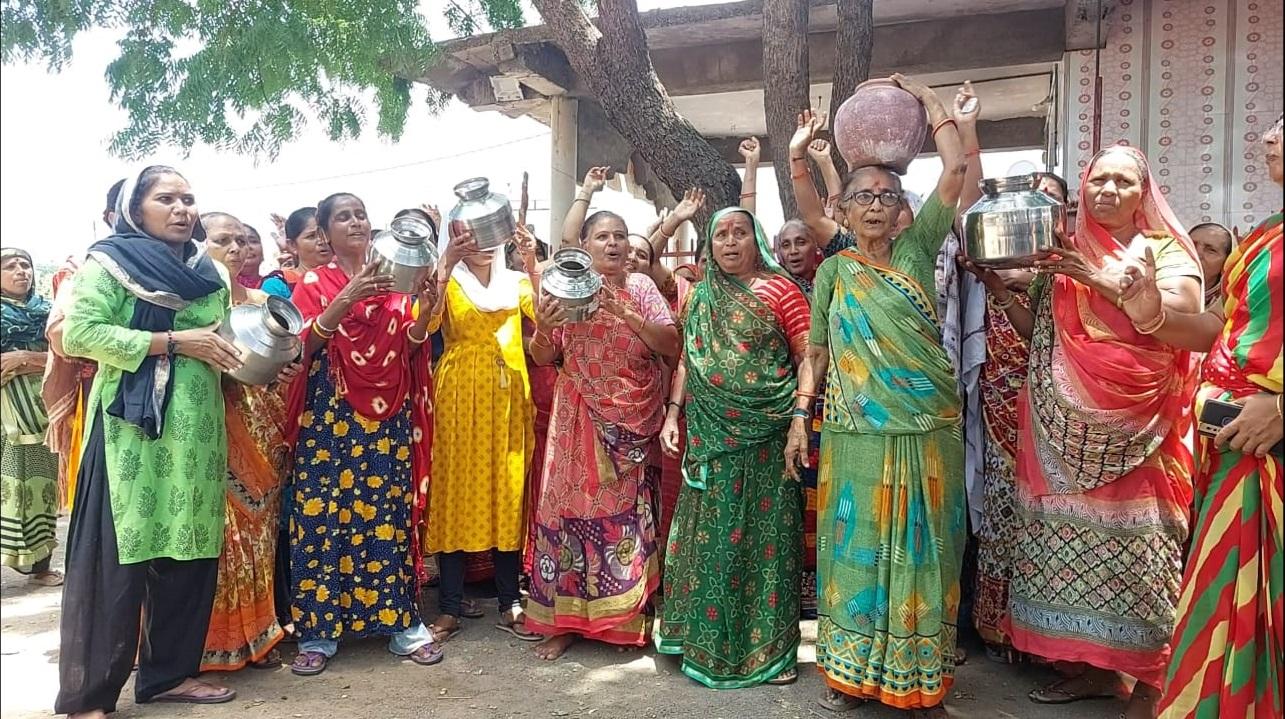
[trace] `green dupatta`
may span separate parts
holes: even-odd
[[[712,257],[712,232],[719,220],[734,212],[744,212],[752,221],[762,266],[768,271],[794,280],[774,259],[764,231],[753,214],[740,208],[727,208],[712,215],[704,249],[708,267],[702,280],[695,285],[686,309],[683,325],[684,359],[687,371],[687,390],[691,399],[687,407],[688,443],[684,470],[687,484],[698,489],[706,489],[710,464],[722,457],[781,435],[790,418],[796,379],[792,370],[789,344],[772,311],[746,284],[722,271]]]

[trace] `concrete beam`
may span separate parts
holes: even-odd
[[[884,76],[894,72],[916,75],[1002,66],[1061,61],[1065,45],[1063,10],[1054,8],[991,15],[975,15],[876,27],[871,76]],[[753,39],[667,50],[653,55],[653,65],[670,95],[688,95],[762,88],[762,39]],[[838,36],[832,31],[809,35],[810,70],[812,83],[827,82],[833,78]]]
[[[1068,0],[1064,6],[1065,22],[1065,46],[1067,51],[1091,49],[1104,47],[1107,39],[1110,22],[1117,8],[1118,0]],[[1100,32],[1097,27],[1097,21],[1100,16],[1102,26]]]
[[[989,121],[983,120],[978,123],[978,132],[981,146],[986,150],[1042,149],[1045,144],[1044,132],[1046,123],[1042,117],[1024,117]],[[739,166],[743,162],[738,151],[739,144],[744,138],[738,137],[712,137],[706,138],[728,163]],[[769,138],[761,137],[761,156],[764,163],[772,162],[776,154]],[[925,144],[922,154],[935,154],[936,148],[930,137]]]

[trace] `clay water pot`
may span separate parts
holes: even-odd
[[[834,138],[838,150],[851,168],[875,165],[889,167],[899,174],[905,174],[911,161],[916,157],[923,147],[928,130],[925,110],[917,98],[888,79],[873,79],[860,84],[852,95],[839,108],[833,120]]]

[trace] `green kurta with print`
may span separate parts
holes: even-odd
[[[219,373],[201,360],[180,356],[174,360],[174,389],[165,414],[161,438],[149,441],[137,427],[104,412],[114,398],[123,372],[136,371],[148,353],[151,333],[128,328],[137,299],[92,258],[78,271],[64,327],[63,345],[68,354],[97,360],[99,368],[87,401],[86,437],[96,419],[102,419],[110,500],[120,562],[125,565],[160,558],[183,560],[218,558],[223,541],[226,452],[223,397]],[[229,306],[229,293],[224,289],[194,301],[175,315],[174,331],[210,326],[226,319]]]

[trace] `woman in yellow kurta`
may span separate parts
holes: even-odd
[[[466,553],[492,550],[501,619],[497,627],[529,642],[541,638],[525,629],[518,584],[523,533],[523,491],[534,442],[534,412],[522,341],[522,317],[534,318],[533,285],[523,274],[506,268],[502,247],[481,252],[468,236],[442,241],[438,275],[439,287],[444,285],[428,329],[443,332],[444,350],[435,372],[434,395],[435,431],[427,524],[424,545],[427,552],[437,553],[440,574],[439,603],[441,614],[430,627],[439,642],[460,631]],[[518,243],[529,269],[533,268],[534,239],[519,229]]]

